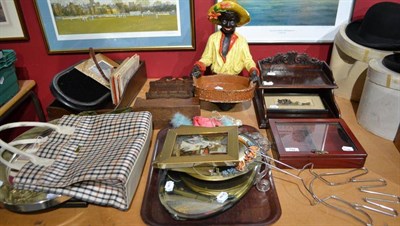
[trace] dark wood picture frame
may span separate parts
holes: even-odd
[[[0,0],[0,41],[24,41],[29,40],[29,36],[26,27],[21,8],[19,0]]]

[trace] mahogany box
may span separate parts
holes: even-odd
[[[272,147],[274,158],[288,165],[299,169],[303,168],[306,164],[312,163],[314,168],[359,168],[363,167],[367,157],[367,154],[344,121],[340,118],[300,119],[293,119],[269,119],[270,129],[270,138],[273,144]],[[286,168],[286,166],[277,163],[277,167]]]

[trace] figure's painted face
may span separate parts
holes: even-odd
[[[231,34],[235,32],[235,28],[237,27],[237,23],[239,20],[238,14],[232,11],[228,11],[223,13],[222,13],[220,17],[219,18],[221,26],[221,31],[225,34]]]

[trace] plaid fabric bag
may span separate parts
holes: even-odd
[[[68,115],[63,117],[58,121],[59,125],[75,127],[74,133],[69,135],[52,132],[36,153],[38,157],[55,160],[50,166],[42,166],[28,161],[20,170],[13,180],[15,188],[38,191],[55,194],[59,194],[72,197],[95,204],[115,207],[122,210],[128,209],[136,188],[147,154],[152,133],[151,112],[131,112],[129,113],[96,115],[90,116],[82,116]]]

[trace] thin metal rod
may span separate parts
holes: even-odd
[[[319,180],[330,186],[334,186],[352,183],[367,182],[378,183],[373,185],[364,185],[359,187],[359,191],[371,194],[387,196],[393,197],[397,199],[397,201],[390,201],[396,203],[400,202],[399,196],[392,194],[384,193],[368,190],[370,188],[383,187],[387,185],[386,181],[382,178],[378,179],[357,179],[369,173],[365,167],[357,169],[352,169],[340,172],[321,173],[319,174],[314,171],[312,163],[306,164],[301,170],[273,158],[262,152],[263,161],[261,162],[266,165],[266,170],[273,169],[293,177],[301,181],[304,187],[312,197],[314,201],[311,205],[315,205],[321,203],[326,206],[349,216],[361,223],[367,226],[373,226],[373,219],[368,213],[363,210],[364,209],[395,217],[399,215],[395,209],[377,203],[372,201],[389,201],[391,200],[368,198],[364,198],[364,201],[382,209],[378,209],[367,205],[363,205],[349,202],[334,195],[322,199],[317,196],[314,191],[314,181]],[[366,217],[367,221],[364,220],[350,212],[331,204],[327,203],[327,201],[332,199],[345,204]],[[359,171],[361,172],[343,182],[331,182],[324,178],[330,176],[345,175]],[[313,177],[308,185],[300,175],[306,168]],[[297,175],[280,168],[270,163],[272,162],[277,163],[290,169],[297,171]]]

